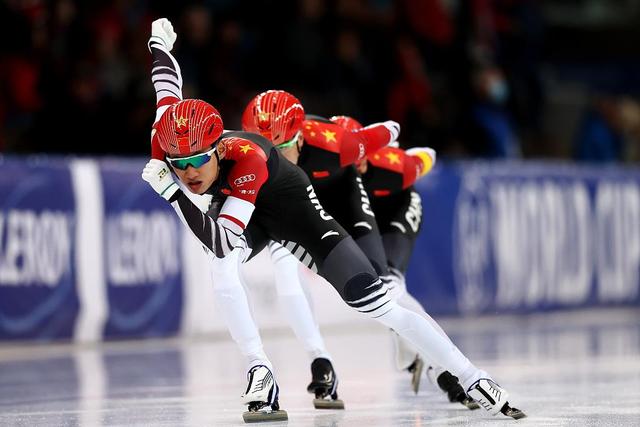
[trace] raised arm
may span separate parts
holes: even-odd
[[[368,165],[366,173],[366,188],[375,195],[385,195],[408,188],[412,185],[419,179],[427,174],[435,164],[436,160],[436,154],[434,150],[428,147],[412,148],[406,151],[395,147],[387,146],[379,150],[372,155],[368,156]],[[379,170],[384,172],[382,173],[375,172]]]
[[[340,148],[340,162],[341,166],[345,166],[359,162],[368,155],[373,153],[397,139],[400,131],[400,125],[393,121],[387,121],[385,122],[373,124],[360,129],[344,132]]]
[[[436,162],[436,152],[432,148],[426,147],[415,147],[415,148],[406,149],[406,153],[414,164],[417,171],[417,179],[427,174],[432,168]]]
[[[426,147],[415,147],[405,151],[406,155],[403,177],[403,188],[407,188],[419,179],[427,174],[432,169],[436,162],[436,152],[432,148]]]
[[[207,141],[212,145],[220,135],[212,136],[217,128],[222,132],[222,122],[216,109],[201,100],[182,100],[182,80],[180,68],[171,51],[177,37],[169,20],[164,17],[153,22],[148,46],[153,58],[151,77],[156,93],[156,114],[151,137],[152,157],[143,170],[142,177],[161,196],[170,203],[182,221],[200,241],[204,247],[218,257],[224,257],[236,247],[246,247],[246,240],[242,235],[254,209],[253,201],[238,200],[229,196],[215,217],[210,217],[191,201],[176,183],[168,166],[165,161],[165,153],[160,143],[159,135],[165,132],[163,138],[167,138],[167,132],[175,138],[177,126],[175,119],[162,115],[170,108],[180,111],[186,109],[199,111],[194,117],[189,116],[189,123],[180,125],[186,128],[187,133],[198,135],[198,142],[202,144]]]
[[[182,80],[180,67],[171,53],[173,46],[177,36],[170,21],[165,18],[161,18],[152,23],[151,37],[148,42],[148,47],[151,53],[153,62],[152,65],[151,77],[156,93],[156,113],[154,127],[162,115],[170,105],[182,100]],[[164,159],[164,153],[160,147],[154,133],[152,133],[151,150],[152,158],[159,159]]]

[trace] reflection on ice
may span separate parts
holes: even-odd
[[[109,343],[99,346],[0,346],[0,425],[31,426],[197,425],[243,425],[239,397],[244,385],[243,363],[235,346],[225,335],[213,339],[185,340],[180,339]],[[513,404],[525,410],[531,417],[523,422],[536,426],[637,425],[640,415],[640,312],[635,309],[524,316],[448,320],[442,324],[458,345],[480,366],[488,370],[511,392]],[[312,397],[305,390],[309,377],[309,363],[304,352],[288,331],[265,333],[265,341],[282,388],[281,404],[289,413],[289,425],[326,427],[357,426],[489,425],[495,421],[482,411],[470,412],[460,405],[452,404],[425,378],[419,396],[412,395],[408,373],[394,371],[388,332],[368,323],[358,323],[348,327],[325,331],[341,383],[339,391],[346,404],[346,411],[319,411],[312,408]]]

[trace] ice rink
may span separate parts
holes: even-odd
[[[345,328],[331,327],[323,330],[341,382],[339,392],[346,405],[346,411],[314,410],[306,386],[310,378],[309,361],[289,330],[271,331],[265,334],[266,347],[274,362],[281,387],[281,406],[289,412],[289,426],[379,426],[470,425],[474,426],[520,424],[539,426],[640,426],[640,312],[636,308],[506,317],[485,317],[478,319],[445,319],[441,323],[460,347],[477,365],[486,369],[511,392],[511,403],[529,414],[527,419],[516,421],[501,416],[493,418],[481,410],[471,412],[460,405],[450,403],[424,377],[421,392],[416,396],[411,392],[408,373],[394,371],[389,333],[372,322],[363,321]],[[244,386],[244,363],[226,333],[195,340],[180,339],[115,342],[99,345],[37,345],[0,347],[0,426],[221,426],[244,425],[239,397]]]

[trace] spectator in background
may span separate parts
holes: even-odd
[[[335,111],[345,111],[358,113],[362,117],[361,105],[374,104],[381,94],[376,90],[379,85],[377,81],[375,72],[362,49],[363,41],[359,33],[351,28],[346,28],[339,31],[335,39],[335,58],[325,67],[332,87],[327,88],[331,98],[331,102],[335,107]]]
[[[40,62],[38,56],[32,55],[43,48],[46,41],[42,31],[44,15],[42,5],[37,2],[26,4],[19,2],[2,2],[0,8],[0,149],[7,149],[13,151],[25,151],[30,147],[28,133],[33,126],[35,114],[42,105],[42,99],[37,89],[41,76]]]
[[[495,65],[478,65],[472,77],[472,84],[474,91],[475,101],[470,112],[470,132],[467,136],[467,143],[473,146],[472,151],[482,156],[492,158],[515,158],[520,157],[520,144],[506,107],[509,95],[509,88],[501,70]]]
[[[267,87],[276,87],[297,93],[314,112],[329,114],[346,111],[370,123],[391,116],[403,124],[403,143],[415,146],[431,145],[444,155],[510,157],[521,151],[527,156],[546,156],[568,153],[571,142],[564,136],[543,135],[545,96],[540,72],[541,58],[567,61],[566,48],[585,34],[598,37],[597,29],[560,30],[570,36],[562,52],[556,42],[544,44],[544,32],[557,33],[559,24],[544,20],[545,6],[533,0],[303,0],[295,1],[219,0],[173,1],[123,0],[84,2],[77,0],[0,0],[0,150],[11,152],[37,152],[135,155],[145,153],[149,125],[154,113],[148,108],[154,95],[148,78],[149,60],[142,31],[156,16],[167,16],[189,30],[178,41],[187,95],[202,98],[215,97],[229,124],[239,124],[244,102]],[[616,90],[640,91],[636,70],[611,63],[621,77]],[[479,89],[479,75],[493,73],[477,70],[479,45],[499,76],[489,78],[491,90]],[[589,80],[588,65],[577,64],[571,75]],[[626,145],[621,158],[638,158],[632,145]],[[626,60],[637,58],[637,47],[628,43]],[[495,102],[504,88],[505,80],[509,95],[506,103]],[[593,57],[608,60],[602,47],[607,37],[598,50],[593,49]],[[87,131],[103,144],[85,144]],[[626,29],[619,34],[633,38],[637,29]],[[552,79],[558,64],[550,63],[548,76]],[[69,121],[74,121],[76,133],[67,133]],[[48,137],[53,133],[66,135],[54,141]],[[118,123],[119,133],[115,134],[112,123]]]
[[[616,162],[625,160],[638,159],[638,138],[640,134],[640,107],[637,102],[629,98],[604,95],[596,98],[592,101],[585,111],[574,142],[574,158],[581,161],[598,162]]]
[[[437,127],[439,117],[437,109],[433,101],[431,83],[427,74],[425,65],[415,43],[407,37],[401,37],[396,40],[396,67],[397,77],[390,87],[388,99],[389,117],[400,123],[407,138],[403,138],[404,143],[409,147],[416,146],[423,146],[428,143],[436,149],[440,148],[438,138],[429,137],[428,131]]]
[[[510,112],[513,131],[518,134],[524,149],[529,153],[541,153],[545,150],[542,132],[542,116],[545,99],[540,71],[544,30],[539,2],[532,0],[473,0],[462,4],[461,8],[467,16],[459,25],[466,26],[467,47],[472,46],[476,51],[467,52],[472,63],[477,60],[478,48],[498,67],[509,88],[509,98],[504,108]]]
[[[640,103],[638,100],[628,97],[624,97],[620,103],[620,111],[622,126],[627,137],[627,146],[625,159],[626,161],[635,163],[640,162]]]
[[[298,14],[287,28],[287,35],[283,41],[290,56],[290,63],[293,68],[298,71],[293,82],[296,87],[303,86],[303,76],[314,81],[322,81],[328,55],[325,29],[327,28],[326,17],[327,13],[325,1],[320,0],[303,0],[298,3]]]

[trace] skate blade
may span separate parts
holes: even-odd
[[[505,404],[501,410],[501,414],[502,413],[506,416],[511,417],[517,420],[521,419],[526,417],[526,414],[517,408],[511,407],[507,404]]]
[[[341,399],[337,399],[333,400],[317,398],[313,400],[314,407],[317,409],[337,409],[342,410],[345,408],[344,403]]]
[[[461,402],[460,403],[465,406],[470,410],[475,410],[480,408],[480,406],[475,400],[468,398],[466,399],[465,399]]]
[[[415,360],[415,366],[412,372],[412,377],[411,381],[412,389],[417,396],[420,384],[423,370],[424,366],[424,362],[420,359]]]
[[[277,410],[269,412],[261,411],[245,411],[243,414],[243,419],[245,423],[255,423],[277,421],[284,421],[288,420],[288,413],[284,410]]]

